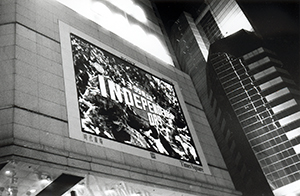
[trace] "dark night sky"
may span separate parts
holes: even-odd
[[[299,33],[300,29],[300,19],[299,21],[300,3],[298,0],[238,0],[239,4],[250,21],[256,30],[264,39],[269,44],[269,48],[276,52],[279,58],[284,64],[286,69],[292,74],[299,86],[300,84],[300,72],[299,57],[300,49],[299,45],[300,41]],[[166,27],[166,31],[169,32],[169,29],[178,18],[183,11],[191,13],[195,12],[200,6],[203,0],[152,0],[155,4]]]

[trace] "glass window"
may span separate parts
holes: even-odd
[[[243,87],[239,84],[241,83],[233,83],[235,84],[228,85],[225,87],[224,88],[226,93],[229,93],[235,90],[240,89]]]
[[[284,110],[286,110],[286,109],[291,107],[297,105],[297,102],[293,99],[288,101],[287,101],[283,103],[272,108],[272,111],[276,114]]]
[[[285,88],[281,89],[267,96],[266,97],[266,98],[269,102],[274,100],[275,99],[276,99],[283,96],[284,95],[288,94],[290,92],[288,88]]]
[[[221,38],[222,36],[221,32],[214,18],[211,13],[211,12],[208,11],[202,19],[201,18],[200,24],[202,27],[206,35],[210,42],[211,43],[212,43],[217,39]]]
[[[297,145],[293,147],[294,149],[297,154],[300,154],[300,144]]]
[[[275,67],[271,67],[269,68],[264,70],[254,75],[255,80],[257,80],[266,76],[272,73],[276,72],[276,71]]]
[[[283,82],[283,79],[280,77],[278,77],[274,79],[262,84],[259,86],[261,90],[265,90],[273,86],[282,82]]]
[[[230,100],[231,102],[232,104],[233,102],[233,105],[240,101],[243,101],[244,99],[248,99],[248,98],[247,94],[243,93],[245,94],[241,94],[235,97]]]
[[[292,122],[300,119],[300,112],[296,112],[298,113],[295,113],[279,120],[280,125],[283,126],[284,126]]]
[[[249,69],[251,70],[256,68],[260,66],[266,64],[264,63],[270,62],[270,61],[269,57],[266,57],[249,65],[248,66]]]
[[[250,117],[256,114],[254,111],[255,110],[251,110],[247,112],[242,114],[238,115],[238,119],[241,121]]]
[[[257,122],[258,121],[255,115],[254,117],[247,119],[241,122],[242,127],[243,126],[246,126]]]
[[[292,130],[286,133],[287,138],[290,140],[296,137],[300,136],[300,127],[297,128]]]

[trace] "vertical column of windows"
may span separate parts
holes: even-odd
[[[249,75],[242,61],[232,58],[226,54],[219,55],[215,59],[216,63],[214,67],[220,82],[230,102],[251,145],[264,172],[272,184],[276,187],[280,187],[284,178],[290,178],[295,177],[294,174],[290,168],[289,164],[295,155],[295,153],[291,147],[291,143],[284,134],[284,130],[279,125],[274,117],[274,113],[268,107],[266,99],[260,94],[260,91],[254,84],[253,78]],[[285,168],[280,170],[277,168]]]
[[[210,43],[213,43],[214,41],[219,39],[222,38],[222,35],[220,30],[215,20],[210,11],[209,10],[201,20],[199,24],[200,24],[203,29],[206,36]]]

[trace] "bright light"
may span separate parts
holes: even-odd
[[[6,175],[11,175],[12,173],[12,171],[8,170],[6,171],[5,172]]]
[[[51,183],[52,181],[51,176],[49,174],[45,173],[38,173],[40,174],[36,174],[38,175],[38,179],[39,179],[41,184],[46,185]]]
[[[141,196],[141,194],[139,193],[134,193],[129,196]]]
[[[275,196],[296,196],[300,195],[300,188],[299,186],[300,180],[293,182],[289,184],[274,190],[273,192]]]
[[[111,3],[120,9],[126,12],[127,13],[131,13],[132,9],[132,8],[134,5],[132,1],[130,0],[109,0],[107,1]]]
[[[147,41],[146,38],[146,34],[142,28],[140,26],[136,25],[131,25],[130,32],[130,38],[129,42],[130,41],[135,45],[141,48],[145,48],[143,46],[146,41]]]
[[[28,191],[31,193],[35,193],[36,191],[36,189],[32,189]]]
[[[145,14],[143,10],[138,6],[134,6],[133,10],[131,14],[132,16],[141,22],[146,23],[147,19]]]
[[[128,30],[130,29],[130,25],[127,19],[122,15],[118,14],[114,14],[111,19],[110,21],[111,23],[111,28],[110,26],[111,31],[115,33],[121,37],[125,39],[129,38],[128,37]]]
[[[234,4],[230,5],[232,6],[230,10],[231,12],[231,14],[225,15],[225,17],[224,18],[221,14],[217,17],[220,25],[219,26],[223,36],[227,37],[228,36],[237,32],[242,29],[249,31],[253,31],[253,29],[250,23],[246,17],[240,9],[238,5],[234,3]]]
[[[104,17],[109,17],[111,16],[111,12],[109,8],[105,5],[103,3],[97,2],[93,2],[92,5],[92,9],[95,13],[100,15]]]
[[[85,184],[87,184],[83,181],[80,181],[82,182],[77,183],[74,187],[73,189],[79,191],[85,188]]]
[[[147,44],[147,51],[165,62],[172,62],[172,60],[170,56],[166,55],[167,53],[166,49],[163,46],[159,39],[155,36],[151,34],[149,34],[146,39],[145,41]]]
[[[146,23],[147,21],[147,20],[146,16],[144,12],[139,6],[134,4],[131,0],[108,0],[106,1],[112,4],[125,12],[141,22]]]
[[[222,34],[226,36],[228,36],[235,33],[240,30],[243,29],[250,31],[254,31],[253,30],[250,24],[247,20],[242,17],[238,18],[237,16],[234,20],[231,20],[234,22],[228,22],[224,23],[221,27]]]
[[[87,18],[95,22],[104,28],[114,33],[124,39],[130,42],[141,49],[149,53],[163,61],[169,64],[173,65],[173,62],[167,50],[164,48],[162,43],[152,34],[147,32],[140,26],[133,23],[137,21],[129,21],[126,16],[119,13],[114,13],[109,7],[113,5],[125,12],[124,12],[145,23],[147,20],[146,16],[144,12],[140,7],[136,5],[130,0],[106,0],[103,2],[92,0],[56,0],[65,5]],[[109,6],[108,1],[111,5]]]
[[[93,15],[91,11],[89,6],[86,5],[91,5],[91,0],[77,1],[79,0],[73,1],[75,0],[56,0],[70,8],[79,13],[85,17],[89,19],[92,19],[93,17]]]
[[[105,191],[105,195],[108,195],[116,193],[116,191],[112,189],[111,190],[107,190]]]

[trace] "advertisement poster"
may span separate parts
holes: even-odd
[[[195,147],[191,134],[186,121],[173,85],[169,82],[155,76],[139,68],[133,63],[112,54],[71,33],[71,41],[73,61],[78,100],[82,132],[96,137],[103,138],[140,148],[191,163],[201,165],[200,159]]]

